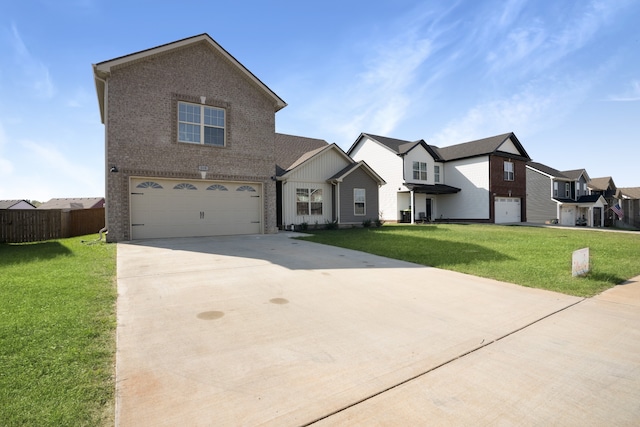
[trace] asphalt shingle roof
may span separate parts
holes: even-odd
[[[540,163],[534,162],[528,162],[527,165],[533,168],[553,177],[562,178],[569,178],[561,172],[555,169]]]
[[[512,132],[490,137],[454,145],[445,147],[436,148],[436,150],[445,161],[447,161],[473,157],[495,153],[502,144],[509,138],[513,138],[513,141],[522,153],[522,157],[530,158],[515,136]]]
[[[277,175],[281,175],[308,159],[330,145],[327,141],[319,139],[296,136],[284,134],[276,133],[275,138],[275,147],[276,169]]]

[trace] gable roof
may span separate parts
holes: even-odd
[[[587,184],[589,188],[600,191],[605,191],[608,189],[616,189],[615,185],[613,181],[612,177],[601,177],[597,178],[592,178]]]
[[[568,177],[561,172],[555,169],[540,163],[529,161],[531,162],[527,162],[526,166],[530,168],[541,172],[551,177],[568,179]]]
[[[431,146],[427,144],[424,140],[410,141],[403,140],[365,133],[362,133],[346,153],[349,155],[363,136],[375,141],[398,155],[402,156],[418,146],[422,146],[431,156],[436,161],[441,161],[439,153]]]
[[[276,175],[280,176],[306,160],[330,145],[327,141],[319,139],[276,133],[275,136],[275,147]]]
[[[634,199],[640,199],[640,187],[624,187],[618,189],[625,198]]]
[[[563,171],[562,173],[568,178],[575,181],[579,180],[582,175],[585,179],[588,183],[590,180],[589,176],[587,173],[585,169],[574,169],[576,170]]]
[[[54,198],[40,205],[37,209],[86,209],[103,207],[105,199],[102,197],[96,197],[92,198]]]
[[[10,209],[14,206],[21,203],[22,202],[26,203],[34,208],[36,207],[29,202],[23,199],[20,200],[0,200],[0,210],[3,210]]]
[[[520,158],[529,161],[531,160],[521,144],[513,132],[503,134],[450,146],[438,148],[434,147],[441,157],[446,161],[456,160],[486,155],[502,152],[498,149],[510,138],[513,143],[521,155],[516,155],[512,153],[505,153],[515,158]]]
[[[237,67],[240,72],[253,82],[269,96],[273,99],[276,112],[288,105],[284,101],[235,58],[206,33],[202,34],[190,37],[141,51],[93,64],[94,80],[99,103],[101,119],[104,124],[105,93],[106,79],[109,77],[112,67],[118,66],[170,51],[199,43],[206,43]]]
[[[333,182],[341,182],[350,174],[354,171],[358,169],[362,169],[376,181],[378,182],[378,185],[383,185],[387,183],[367,164],[363,161],[358,161],[360,162],[353,163],[347,166],[330,178],[329,177],[328,181]]]

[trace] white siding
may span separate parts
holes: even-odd
[[[458,193],[438,197],[438,217],[457,219],[490,219],[489,205],[490,201],[489,192],[489,158],[485,156],[445,163],[446,175],[446,180],[445,184],[462,189]]]
[[[517,155],[522,155],[522,153],[517,149],[515,145],[510,138],[504,142],[497,150],[503,152],[509,153]]]
[[[403,184],[404,180],[402,174],[403,162],[401,158],[389,149],[363,136],[363,139],[350,155],[356,161],[364,160],[387,184],[382,186],[379,190],[379,208],[381,212],[381,218],[390,221],[394,221],[399,219],[398,193],[398,191],[409,191]]]
[[[404,173],[405,181],[409,183],[426,184],[434,184],[434,160],[422,146],[418,146],[413,149],[404,156]],[[413,179],[413,161],[424,162],[427,164],[427,181]],[[442,167],[441,169],[441,176],[442,174]],[[442,181],[442,175],[441,177],[441,183]]]
[[[310,159],[300,167],[291,172],[288,176],[282,187],[283,207],[283,222],[285,225],[306,223],[312,225],[316,223],[323,224],[333,220],[332,185],[326,180],[346,167],[350,162],[341,154],[334,149],[330,149]],[[323,215],[313,215],[297,216],[297,203],[296,188],[322,189],[323,201]]]
[[[324,182],[329,178],[344,168],[349,164],[348,160],[334,149],[329,149],[324,151],[321,155],[317,155],[309,160],[301,167],[297,168],[287,176],[287,180],[306,182]]]
[[[324,182],[296,181],[288,181],[283,184],[282,193],[284,200],[284,204],[287,208],[283,210],[283,221],[285,225],[306,223],[313,226],[316,222],[321,225],[332,220],[333,205],[332,202],[332,184]],[[309,215],[301,216],[297,215],[296,194],[297,188],[303,188],[322,189],[323,197],[323,215]]]

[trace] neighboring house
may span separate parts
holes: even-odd
[[[275,134],[276,158],[276,179],[278,227],[287,229],[302,224],[323,226],[328,223],[335,223],[340,225],[361,224],[365,221],[376,221],[379,217],[378,189],[386,182],[363,161],[356,162],[335,144],[329,144],[323,140],[280,134]]]
[[[411,222],[426,220],[442,220],[505,223],[526,221],[526,180],[525,165],[530,158],[514,133],[508,133],[465,143],[441,148],[429,145],[423,140],[413,142],[362,133],[347,152],[354,160],[365,160],[387,183],[380,191],[380,207],[384,221]]]
[[[105,198],[101,197],[95,197],[93,198],[53,198],[37,207],[40,209],[58,209],[69,210],[84,209],[103,208],[105,204]]]
[[[591,179],[588,183],[588,187],[591,193],[603,196],[606,201],[608,208],[604,216],[604,226],[609,227],[613,226],[618,218],[611,208],[618,204],[620,197],[612,177],[600,177]]]
[[[589,178],[587,172],[583,169],[567,171],[560,171],[537,162],[528,162],[526,166],[527,180],[527,221],[534,223],[555,223],[567,226],[583,225],[588,226],[603,226],[606,201],[598,195],[590,195],[587,185]]]
[[[620,204],[623,214],[622,223],[636,229],[640,229],[640,187],[628,187],[624,188],[619,188]]]
[[[277,231],[275,165],[275,113],[286,106],[285,102],[206,33],[96,64],[93,68],[101,119],[105,126],[106,172],[106,220],[109,241],[159,237],[204,236],[227,234],[273,233]]]
[[[37,208],[26,200],[0,200],[0,210],[17,209],[35,209]]]

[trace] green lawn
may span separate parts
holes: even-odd
[[[582,229],[545,228],[514,226],[445,224],[415,225],[394,225],[377,228],[362,228],[335,230],[313,231],[314,235],[305,239],[316,242],[353,249],[421,264],[519,284],[525,286],[546,289],[576,296],[593,296],[608,288],[640,274],[640,233],[612,233]],[[585,277],[572,277],[571,264],[572,251],[586,247],[590,247],[591,272]]]
[[[0,244],[0,426],[90,426],[113,425],[115,334],[115,262],[116,246],[94,241],[98,235],[27,244]],[[93,240],[83,244],[82,239]]]

